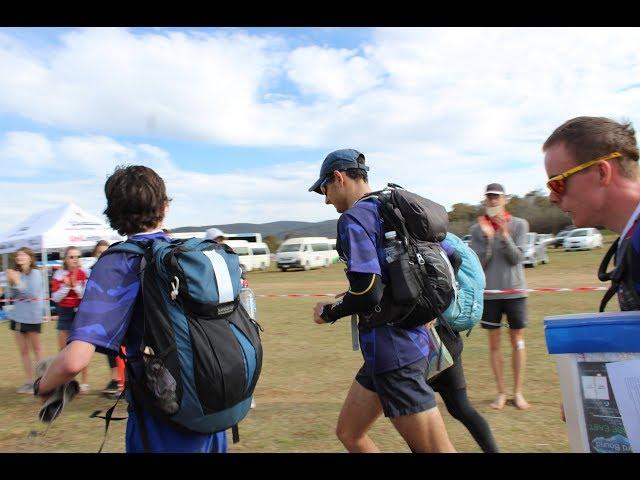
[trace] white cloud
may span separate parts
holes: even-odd
[[[83,130],[100,130],[115,133],[168,135],[193,139],[220,140],[232,143],[246,141],[246,126],[252,126],[253,109],[259,88],[274,74],[271,64],[279,55],[268,56],[266,52],[279,44],[279,40],[268,37],[249,36],[240,32],[189,35],[181,32],[157,33],[138,35],[124,29],[98,28],[67,32],[62,37],[63,46],[47,61],[15,47],[0,49],[0,71],[12,73],[0,76],[0,110],[18,113],[37,122]]]
[[[221,174],[204,174],[181,169],[176,166],[168,152],[154,145],[122,143],[108,137],[98,136],[68,137],[49,139],[43,135],[26,132],[9,132],[0,143],[0,164],[5,172],[4,181],[0,181],[0,189],[3,193],[0,209],[0,231],[4,231],[33,213],[56,204],[73,201],[95,215],[100,215],[105,207],[104,182],[117,165],[130,164],[141,164],[155,169],[165,180],[169,194],[173,199],[166,223],[171,227],[245,221],[266,222],[283,218],[291,219],[306,218],[324,219],[336,217],[335,211],[324,206],[322,197],[307,192],[307,188],[315,181],[319,165],[299,163],[270,165],[248,171],[239,166],[235,171]],[[36,154],[45,145],[48,156]],[[14,175],[15,165],[22,166]],[[57,172],[57,177],[50,177],[51,172]],[[32,158],[37,158],[39,163],[30,162]]]
[[[323,101],[342,101],[382,83],[381,72],[376,64],[359,55],[354,50],[340,49],[331,49],[314,46],[298,48],[292,51],[284,68],[292,81],[296,83],[299,89],[306,94],[319,95]]]
[[[105,136],[88,136],[84,137],[66,137],[60,140],[56,146],[58,157],[61,162],[65,162],[65,167],[71,172],[80,173],[84,172],[96,175],[103,175],[112,172],[117,165],[128,164],[143,164],[156,169],[168,170],[172,168],[168,153],[157,147],[144,144],[134,145],[125,145]]]
[[[358,50],[316,45],[289,48],[286,37],[226,29],[205,33],[155,31],[140,33],[124,29],[78,29],[61,35],[61,47],[47,45],[48,57],[29,49],[8,35],[0,37],[0,111],[18,114],[42,124],[109,135],[153,135],[231,145],[256,146],[319,146],[357,142],[366,137],[379,148],[395,143],[429,140],[458,148],[495,148],[534,125],[555,125],[572,116],[596,111],[610,116],[625,114],[633,116],[640,106],[640,91],[625,88],[638,82],[640,70],[640,30],[628,28],[459,28],[377,29]]]
[[[244,222],[262,223],[279,220],[319,221],[338,217],[333,207],[324,204],[324,197],[306,190],[317,178],[321,161],[284,163],[246,169],[239,165],[227,173],[207,174],[184,170],[176,166],[168,152],[153,145],[121,143],[111,138],[98,136],[68,137],[53,140],[36,134],[38,141],[49,146],[52,153],[47,168],[56,170],[59,175],[44,182],[36,175],[27,180],[0,183],[4,198],[0,206],[0,230],[4,230],[24,219],[27,215],[55,204],[72,201],[98,216],[105,208],[103,186],[107,176],[119,164],[143,164],[155,169],[165,180],[169,194],[173,199],[166,223],[169,227]],[[531,160],[515,177],[504,173],[513,160],[505,156],[467,155],[435,144],[416,143],[409,146],[365,153],[371,169],[370,182],[372,189],[381,189],[389,182],[397,183],[447,206],[463,201],[474,203],[481,199],[484,186],[491,181],[501,181],[511,193],[524,193],[532,188],[532,178],[544,178],[542,162]],[[12,162],[24,164],[19,151]],[[26,139],[29,132],[20,132]]]
[[[59,45],[43,45],[46,55],[32,45],[28,47],[5,31],[0,34],[0,114],[21,116],[44,127],[53,126],[66,133],[61,138],[15,130],[0,137],[0,165],[17,177],[44,170],[88,175],[97,186],[78,193],[91,205],[98,205],[104,176],[118,163],[145,163],[166,174],[171,195],[176,199],[168,219],[171,225],[290,219],[317,220],[336,217],[332,207],[324,206],[321,197],[306,192],[321,163],[287,165],[278,160],[278,146],[300,146],[328,152],[337,148],[356,148],[365,153],[372,168],[372,185],[377,188],[393,180],[448,205],[462,201],[479,201],[484,184],[498,180],[516,195],[544,185],[541,145],[554,128],[569,118],[580,115],[601,115],[620,119],[625,116],[640,126],[640,87],[640,37],[640,30],[633,28],[375,28],[366,42],[353,49],[311,44],[291,47],[286,35],[248,33],[234,28],[204,33],[155,31],[146,34],[125,29],[78,29],[61,35]],[[217,175],[186,171],[170,153],[153,145],[153,138],[181,139],[215,145],[260,147],[278,165],[247,171],[236,165]],[[38,202],[60,198],[62,186],[37,192]],[[117,141],[118,135],[145,136],[145,143]],[[22,191],[41,188],[22,185]]]
[[[49,139],[45,135],[31,132],[8,132],[0,140],[0,165],[6,178],[37,178],[54,172],[70,178],[93,176],[102,178],[113,171],[116,166],[126,164],[143,164],[155,169],[162,170],[169,173],[175,168],[170,159],[169,153],[155,146],[144,144],[125,144],[108,137],[95,135],[63,137],[58,139]]]
[[[16,132],[7,132],[4,138],[0,140],[0,168],[4,173],[4,175],[16,177],[30,177],[38,173],[42,168],[51,164],[54,158],[51,142],[43,135],[31,132]]]

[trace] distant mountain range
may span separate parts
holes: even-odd
[[[191,226],[180,227],[171,230],[176,233],[183,232],[203,232],[210,228],[215,227],[226,233],[250,233],[257,232],[261,234],[263,239],[268,236],[273,236],[281,240],[287,238],[316,236],[321,237],[336,238],[337,220],[326,220],[328,221],[316,222],[280,221],[261,224],[243,223],[238,223],[223,225]]]

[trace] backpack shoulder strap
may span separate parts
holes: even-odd
[[[193,237],[186,239],[176,239],[171,241],[171,245],[178,245],[185,249],[189,250],[198,248],[201,244],[206,243],[206,244],[215,243],[213,240],[204,239],[202,238]]]
[[[384,220],[390,224],[391,226],[390,230],[395,230],[405,238],[408,234],[404,225],[404,220],[398,216],[391,201],[390,194],[391,189],[396,188],[395,184],[390,183],[386,189],[370,192],[361,198],[360,201],[372,198],[377,199],[380,204],[380,212]]]
[[[606,253],[602,260],[598,270],[598,277],[600,281],[607,281],[611,280],[614,273],[614,271],[607,272],[607,268],[617,250],[618,246],[620,242],[620,237],[618,237]]]
[[[605,255],[598,269],[598,278],[602,281],[611,281],[612,284],[605,294],[600,304],[599,311],[603,312],[607,304],[616,293],[620,284],[625,282],[626,286],[625,291],[633,297],[635,305],[640,305],[640,295],[636,290],[635,285],[631,277],[631,273],[633,266],[633,254],[630,241],[626,243],[623,251],[616,267],[608,273],[606,269],[615,253],[620,242],[620,238],[617,238]]]
[[[404,190],[404,188],[396,184],[392,183],[388,183],[384,189],[370,192],[365,195],[361,200],[369,198],[377,198],[380,202],[389,201],[389,195],[392,190],[396,189],[400,189]]]
[[[389,223],[393,229],[407,242],[409,242],[411,238],[407,229],[405,222],[405,220],[400,212],[396,207],[391,200],[391,195],[383,194],[377,197],[380,203],[380,211],[384,221]],[[382,191],[386,193],[388,190]]]
[[[621,276],[624,274],[625,262],[623,262],[612,270],[607,273],[607,268],[617,250],[617,248],[620,242],[620,237],[618,237],[606,253],[602,260],[598,270],[598,277],[600,281],[611,281],[612,283],[610,287],[602,298],[599,308],[599,312],[604,312],[607,304],[615,294],[618,288]]]
[[[617,292],[618,284],[614,282],[609,288],[606,292],[601,301],[599,308],[599,312],[604,312],[606,306],[611,299],[616,293]]]
[[[140,255],[144,255],[145,251],[145,243],[133,240],[125,240],[127,241],[118,242],[111,245],[103,254],[115,253],[119,252],[136,254]]]
[[[148,247],[152,247],[153,241],[142,242],[134,240],[125,240],[127,241],[118,242],[111,245],[102,255],[102,256],[114,253],[128,253],[141,256],[141,259],[139,269],[139,274],[142,282],[143,280],[148,258],[147,253],[151,254],[152,250]]]

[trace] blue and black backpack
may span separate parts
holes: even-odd
[[[455,279],[457,283],[456,295],[447,309],[439,317],[456,332],[468,330],[467,337],[472,329],[481,319],[483,312],[483,299],[486,282],[484,272],[480,261],[476,253],[458,237],[449,231],[444,241],[453,247],[461,261],[455,275]]]
[[[104,253],[125,252],[141,255],[141,295],[144,311],[144,328],[141,352],[127,352],[125,360],[127,367],[127,388],[137,409],[142,408],[190,431],[207,434],[232,428],[234,443],[238,441],[237,425],[249,412],[252,396],[262,368],[261,328],[239,301],[242,286],[239,259],[230,247],[207,240],[192,238],[167,241],[158,239],[142,242],[129,240],[112,246]],[[142,424],[143,443],[148,451],[145,429]],[[114,407],[103,418],[110,422]]]

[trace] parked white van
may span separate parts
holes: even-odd
[[[276,256],[278,268],[283,271],[293,268],[300,268],[307,270],[317,267],[328,267],[334,260],[337,255],[335,248],[335,240],[331,240],[325,237],[302,237],[298,238],[291,238],[282,243],[277,252]]]
[[[571,231],[564,239],[564,247],[565,251],[572,250],[589,250],[602,247],[603,243],[603,238],[601,233],[595,228],[579,228]]]
[[[239,256],[239,261],[244,270],[247,272],[258,269],[265,270],[270,266],[270,252],[266,243],[262,242],[249,242],[245,240],[226,240],[224,243],[231,247]]]

